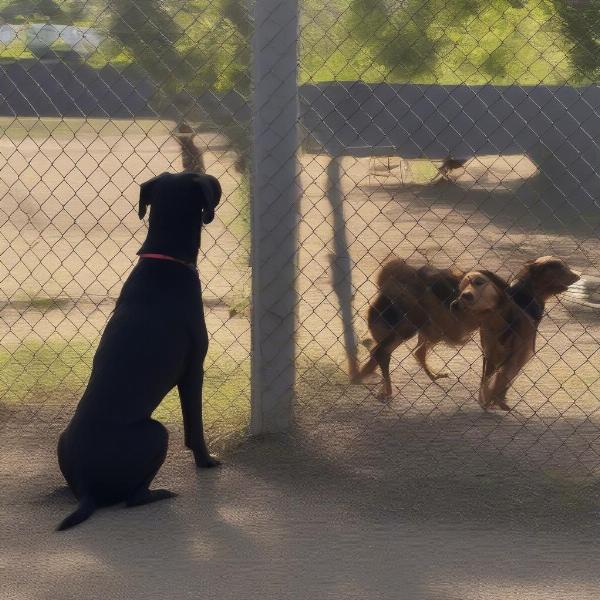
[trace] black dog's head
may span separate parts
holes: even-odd
[[[222,190],[218,180],[213,176],[194,173],[184,173],[178,174],[164,173],[141,184],[138,214],[141,220],[150,206],[149,230],[147,238],[139,253],[159,253],[166,254],[187,262],[196,262],[200,242],[200,233],[202,226],[211,222],[214,218],[215,208],[220,201]]]

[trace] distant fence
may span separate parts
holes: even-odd
[[[567,199],[570,195],[582,213],[599,208],[600,184],[600,87],[497,86],[368,84],[363,82],[337,82],[301,87],[301,121],[311,139],[333,156],[367,156],[376,154],[373,149],[381,148],[387,154],[409,159],[422,158],[442,160],[449,157],[464,159],[481,156],[522,154],[528,156],[549,180],[550,187]]]
[[[551,185],[564,197],[577,193],[578,208],[584,211],[597,205],[594,199],[600,191],[600,87],[540,86],[491,86],[390,84],[386,83],[372,84],[356,81],[299,86],[300,122],[306,133],[308,147],[318,147],[333,156],[362,156],[386,153],[407,159],[416,158],[443,159],[450,157],[465,159],[485,155],[526,154],[550,179]],[[121,69],[111,66],[96,69],[82,63],[34,60],[0,64],[0,115],[32,117],[179,118],[184,115],[192,119],[210,121],[202,107],[217,109],[237,120],[247,122],[250,118],[250,108],[246,100],[236,92],[221,94],[208,93],[195,99],[182,93],[169,107],[159,109],[155,102],[157,86],[138,68],[130,66]]]
[[[53,60],[22,60],[0,64],[0,116],[17,117],[65,117],[125,119],[136,118],[155,118],[178,119],[185,115],[193,120],[201,120],[206,117],[202,110],[202,104],[206,105],[242,120],[248,120],[250,116],[247,102],[236,92],[219,95],[209,93],[199,99],[182,92],[166,108],[159,108],[156,98],[159,88],[139,67],[131,65],[121,68],[109,65],[99,68],[94,68],[81,62]]]

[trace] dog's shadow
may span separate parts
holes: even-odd
[[[231,476],[231,466],[198,472],[189,453],[180,452],[176,442],[153,487],[166,487],[178,493],[175,498],[140,507],[126,508],[122,505],[98,509],[86,522],[64,532],[52,531],[63,517],[75,508],[76,502],[70,490],[62,484],[57,466],[50,459],[54,453],[40,451],[40,460],[46,461],[46,468],[28,480],[26,489],[20,491],[21,498],[29,507],[30,515],[38,514],[39,518],[34,535],[39,539],[31,548],[31,559],[36,563],[43,562],[42,557],[51,546],[60,572],[61,589],[79,589],[88,580],[103,579],[103,597],[140,597],[139,589],[152,589],[153,597],[172,598],[175,590],[193,590],[198,581],[182,580],[182,573],[204,576],[213,562],[230,560],[236,549],[243,549],[244,555],[255,554],[255,541],[244,523],[232,518],[236,511],[230,508],[231,500],[227,493],[227,481]],[[20,508],[15,505],[12,520],[24,519]],[[64,566],[78,563],[80,568],[68,568]],[[54,582],[51,565],[48,576]]]
[[[406,415],[402,420],[381,415],[365,424],[365,409],[356,408],[341,411],[323,427],[309,430],[301,423],[288,435],[247,440],[233,455],[226,455],[223,468],[197,472],[188,452],[179,451],[179,439],[173,439],[170,454],[154,485],[178,491],[178,498],[128,510],[120,506],[99,510],[86,522],[63,533],[50,531],[76,505],[65,487],[51,491],[61,480],[52,454],[44,447],[28,459],[39,464],[35,475],[22,484],[31,506],[26,517],[18,505],[6,506],[6,522],[40,517],[34,533],[15,541],[15,547],[27,541],[36,589],[45,589],[46,597],[61,597],[65,590],[82,590],[91,597],[174,598],[213,596],[220,590],[234,598],[276,584],[291,597],[306,597],[306,586],[324,581],[343,589],[375,589],[386,575],[387,563],[367,569],[356,569],[357,562],[372,555],[369,544],[392,536],[399,552],[405,534],[424,546],[397,559],[405,570],[397,576],[408,585],[416,586],[411,597],[420,598],[418,587],[428,579],[420,565],[414,572],[413,561],[420,561],[433,571],[451,563],[447,554],[458,553],[463,561],[474,557],[456,541],[456,529],[506,531],[520,524],[528,538],[544,529],[553,535],[561,525],[572,529],[577,519],[591,533],[586,507],[558,494],[556,484],[542,476],[516,477],[514,461],[481,444],[477,452],[494,468],[489,472],[463,461],[474,449],[460,433],[473,424],[474,413],[418,419]],[[297,577],[292,571],[299,557],[310,567],[310,576]],[[439,432],[453,422],[457,435],[442,440]],[[430,542],[438,539],[437,531],[443,532],[443,545]],[[527,563],[527,550],[515,552]],[[357,436],[357,426],[362,426],[364,433]],[[485,421],[498,420],[492,414]]]

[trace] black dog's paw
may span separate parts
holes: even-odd
[[[195,456],[195,462],[197,467],[207,469],[217,467],[221,465],[221,461],[209,455],[204,455],[202,456]]]
[[[133,494],[129,497],[125,503],[126,507],[136,507],[162,500],[176,497],[178,494],[165,489],[153,489],[155,490],[142,489]]]

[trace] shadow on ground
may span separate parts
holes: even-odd
[[[417,207],[425,207],[442,206],[450,208],[468,220],[471,225],[477,223],[484,227],[491,223],[504,231],[544,233],[560,236],[578,235],[585,238],[597,236],[600,225],[600,208],[587,201],[579,202],[579,198],[568,198],[556,191],[549,189],[540,175],[521,180],[512,186],[500,182],[486,186],[471,183],[451,182],[441,181],[435,184],[386,185],[385,190],[393,194],[397,192],[402,193],[402,200]],[[381,186],[374,186],[365,190],[380,191]]]
[[[300,422],[291,435],[250,440],[227,453],[222,470],[197,473],[177,431],[172,435],[170,454],[156,482],[181,494],[175,500],[135,509],[112,508],[98,511],[89,521],[68,533],[56,534],[52,529],[74,504],[66,490],[54,491],[62,484],[54,459],[55,432],[2,439],[2,554],[6,575],[3,596],[8,599],[82,598],[221,598],[382,598],[416,600],[456,600],[508,598],[596,598],[600,589],[597,561],[600,520],[592,487],[554,479],[543,472],[524,471],[510,458],[481,446],[474,454],[472,442],[462,436],[439,438],[440,427],[448,430],[448,418],[405,419],[401,428],[396,420],[383,417],[370,422],[368,436],[343,436],[350,426],[363,425],[364,412],[355,409],[315,427]],[[454,415],[455,430],[468,427],[472,415]]]

